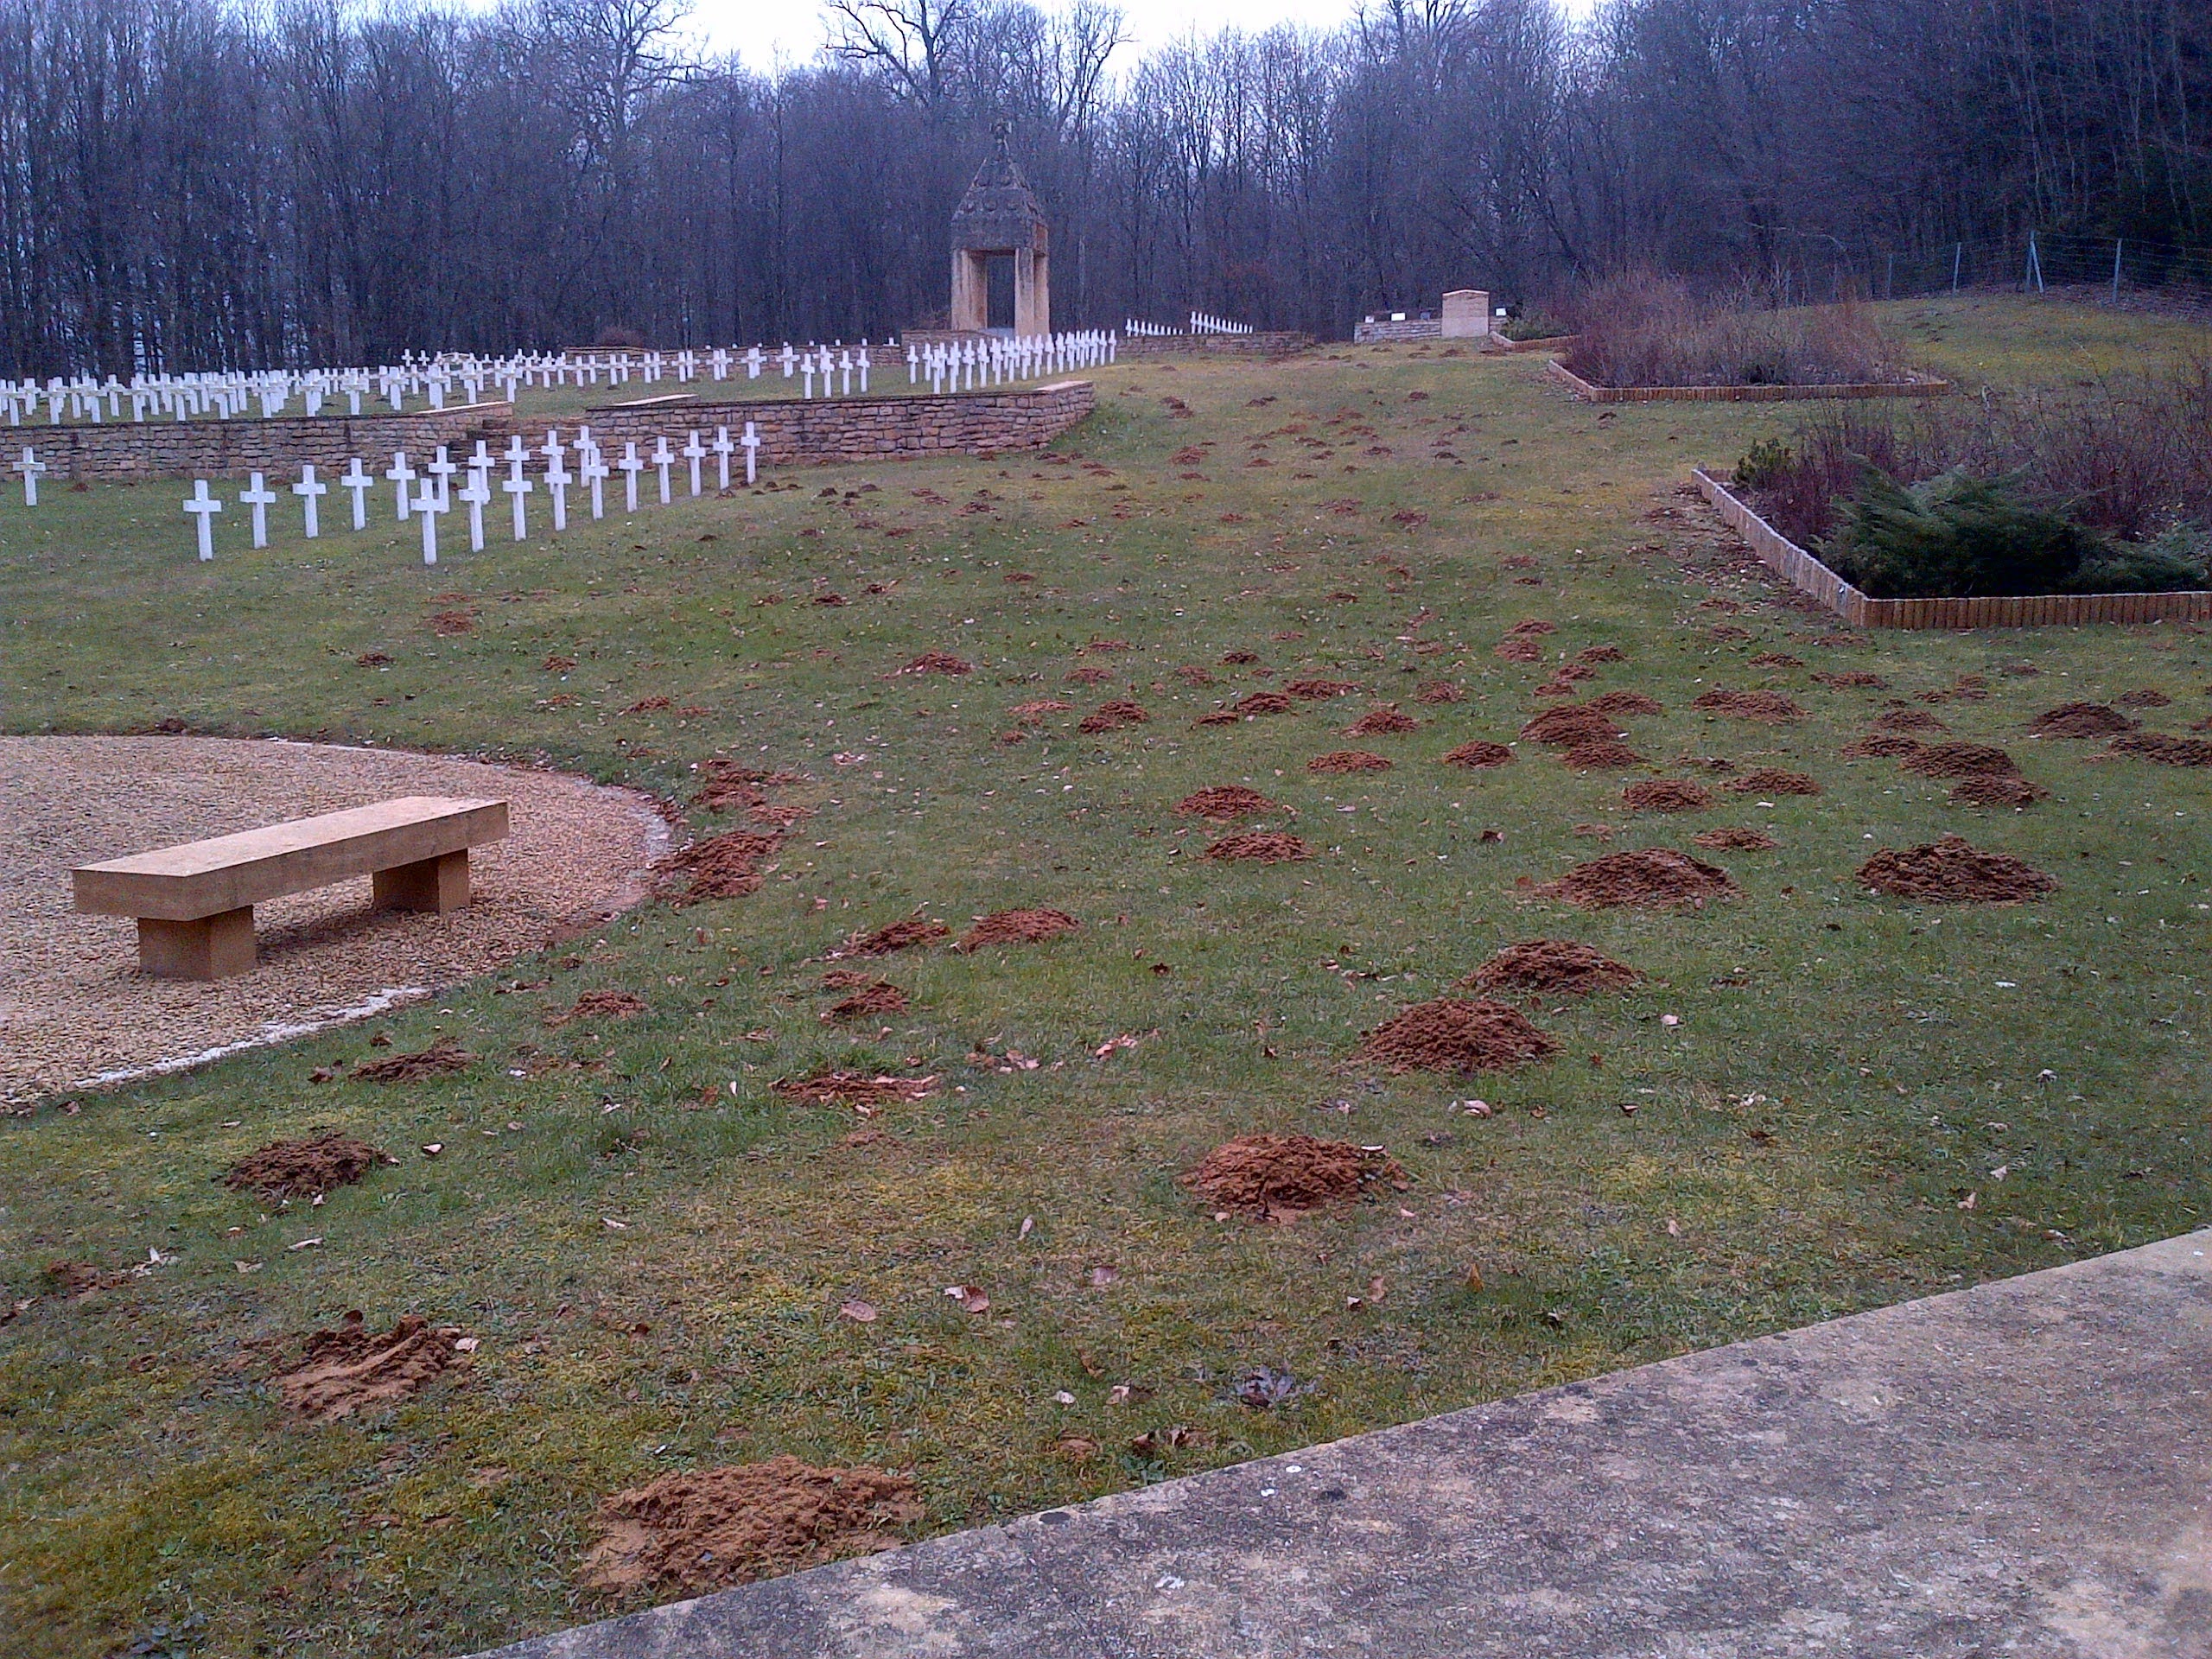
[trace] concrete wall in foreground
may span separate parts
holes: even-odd
[[[359,457],[365,467],[380,473],[395,451],[407,451],[411,465],[429,457],[441,443],[457,454],[471,449],[480,438],[499,448],[514,429],[511,405],[503,402],[411,413],[130,423],[0,429],[0,451],[11,461],[28,446],[49,468],[49,479],[95,481],[130,481],[163,478],[245,478],[251,471],[296,479],[302,464],[314,464],[326,478],[343,471],[349,458]]]
[[[734,442],[749,420],[760,438],[759,463],[762,467],[864,461],[950,453],[982,454],[1040,447],[1078,423],[1095,408],[1095,388],[1089,381],[1071,380],[1029,388],[944,395],[728,403],[686,402],[645,409],[615,407],[590,409],[582,418],[602,448],[618,451],[626,440],[645,444],[665,434],[673,447],[694,429],[711,438],[715,426],[728,426]]]

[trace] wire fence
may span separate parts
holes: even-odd
[[[2034,293],[2090,291],[2120,307],[2152,300],[2184,308],[2212,311],[2212,250],[2138,239],[2031,231],[2015,237],[1966,240],[1910,250],[1844,244],[1831,238],[1803,237],[1795,251],[1780,260],[1771,283],[1781,303],[1808,303],[1853,297],[1878,300],[1921,297],[1979,289]]]

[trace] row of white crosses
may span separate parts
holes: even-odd
[[[1119,337],[1108,331],[1083,331],[1075,333],[1020,337],[969,337],[918,346],[910,341],[906,356],[910,386],[927,378],[934,393],[964,390],[1065,372],[1116,360]]]
[[[660,504],[672,500],[671,472],[680,461],[687,464],[690,495],[702,494],[702,464],[709,455],[715,457],[720,489],[730,488],[732,456],[742,450],[745,482],[755,484],[760,440],[753,423],[746,422],[741,436],[733,441],[728,426],[717,426],[712,442],[693,429],[680,450],[671,449],[665,434],[654,438],[652,454],[640,456],[636,441],[625,442],[623,455],[610,467],[588,427],[581,428],[573,444],[563,443],[557,429],[550,430],[534,449],[517,433],[496,456],[480,439],[472,456],[455,462],[444,445],[420,468],[411,466],[405,451],[396,452],[381,478],[391,486],[397,521],[416,520],[425,565],[439,562],[439,520],[458,500],[467,511],[470,550],[481,551],[485,543],[484,510],[499,493],[509,497],[512,540],[528,540],[527,499],[539,486],[525,471],[533,456],[542,456],[554,532],[566,531],[569,486],[580,483],[588,490],[592,519],[604,518],[604,485],[615,470],[623,473],[626,512],[639,510],[639,474],[650,468],[657,473]],[[334,486],[349,493],[353,530],[367,527],[366,498],[379,480],[353,456],[343,475],[332,481],[319,480],[314,465],[303,465],[301,480],[288,487],[302,502],[303,536],[320,537],[319,499]],[[182,506],[195,519],[198,559],[213,560],[212,517],[226,509],[202,479]],[[267,546],[267,509],[281,499],[256,471],[236,502],[250,512],[252,547]],[[35,505],[35,473],[24,471],[27,500]],[[503,462],[508,474],[493,490],[491,474]],[[465,471],[467,482],[456,490],[451,480]],[[572,451],[579,463],[573,473],[565,463]]]
[[[740,369],[756,381],[769,364],[780,364],[785,379],[805,368],[810,397],[814,377],[821,378],[826,396],[834,372],[843,395],[850,395],[855,372],[865,393],[874,342],[864,340],[857,348],[838,342],[767,353],[761,346],[663,352],[594,351],[485,357],[465,353],[406,354],[399,364],[373,367],[172,374],[135,373],[127,382],[116,377],[0,380],[0,416],[16,428],[42,419],[48,423],[279,416],[292,412],[294,402],[310,417],[341,399],[348,416],[363,415],[365,399],[404,412],[410,400],[432,410],[483,402],[493,389],[512,403],[518,388],[590,387],[728,379]]]
[[[1189,315],[1189,332],[1194,334],[1248,334],[1255,332],[1252,326],[1193,310]]]

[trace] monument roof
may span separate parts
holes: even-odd
[[[1008,150],[1008,124],[1002,121],[994,126],[994,153],[982,163],[951,217],[951,245],[957,249],[1001,251],[1046,249],[1049,230],[1039,203]]]

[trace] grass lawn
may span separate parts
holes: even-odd
[[[1404,346],[1330,349],[1290,363],[1143,362],[1096,372],[1100,411],[1052,454],[804,471],[778,490],[678,504],[423,569],[406,525],[248,552],[235,522],[202,567],[172,483],[0,505],[0,717],[8,731],[277,734],[537,759],[688,801],[714,754],[810,774],[776,798],[815,808],[748,898],[656,908],[383,1020],[0,1121],[0,1308],[36,1298],[0,1335],[0,1624],[11,1655],[102,1655],[198,1614],[211,1654],[451,1654],[622,1609],[576,1583],[596,1502],[662,1474],[778,1455],[912,1470],[928,1510],[917,1537],[2171,1234],[2205,1219],[2211,777],[2024,734],[2041,709],[2158,688],[2148,725],[2179,734],[2208,711],[2206,640],[2178,628],[1836,639],[1741,563],[1683,481],[1794,420],[1771,405],[1580,405],[1544,378],[1541,357],[1476,361]],[[1525,1007],[1562,1052],[1526,1070],[1463,1079],[1350,1063],[1362,1030],[1451,986],[1506,942],[1582,939],[1649,976],[1630,991]],[[305,1334],[353,1310],[462,1325],[482,1340],[465,1380],[334,1427],[289,1424],[268,1384]],[[1217,1141],[1264,1129],[1387,1147],[1408,1187],[1287,1225],[1217,1220],[1178,1180]],[[1971,300],[1888,308],[1932,365],[1999,378],[2069,373],[2089,355],[2202,346],[2177,324]],[[1084,925],[1055,943],[882,958],[912,1010],[855,1033],[822,1022],[823,956],[850,933],[919,911],[951,925],[1012,905],[1057,906]],[[1577,912],[1529,892],[1579,861],[1732,823],[1768,830],[1775,851],[1713,854],[1744,893],[1695,912]],[[1626,654],[1577,690],[1645,691],[1667,712],[1624,721],[1651,768],[1577,772],[1532,742],[1493,772],[1439,764],[1467,739],[1513,740],[1559,658],[1598,644]],[[1949,805],[1945,784],[1840,753],[1890,702],[1985,676],[1986,697],[1926,705],[1957,737],[2005,745],[2051,798],[2024,812]],[[2060,891],[2021,906],[1921,906],[1870,896],[1852,877],[1866,855],[1951,831],[2056,874]],[[313,1211],[274,1211],[213,1179],[265,1141],[344,1128],[400,1157]],[[1220,783],[1260,789],[1315,850],[1306,863],[1221,865],[1176,801]],[[768,1085],[829,1065],[942,1077],[938,1093],[876,1114],[783,1103]],[[387,1086],[309,1075],[369,1058],[376,1031],[405,1051],[450,1034],[480,1058],[458,1077]],[[1221,726],[1198,716],[1305,674],[1357,682],[1361,694]],[[1810,717],[1770,727],[1693,711],[1707,689],[1782,690]],[[1698,778],[1719,804],[1673,818],[1623,809],[1625,780]],[[1712,760],[1809,772],[1819,797],[1729,795]],[[81,1300],[50,1294],[49,1262],[121,1267],[162,1264]],[[1264,1363],[1316,1386],[1269,1411],[1236,1403],[1231,1380]],[[543,1017],[594,988],[635,992],[645,1013],[549,1028]],[[1384,700],[1419,717],[1414,733],[1354,740],[1341,728]],[[1353,746],[1386,753],[1390,772],[1315,776],[1309,758]],[[1525,619],[1554,622],[1535,665],[1493,651]],[[1119,696],[1149,721],[1085,737],[1077,718]],[[931,649],[972,660],[967,678],[893,673]],[[1011,744],[1015,703],[1069,702]],[[1812,673],[1875,672],[1889,689],[1827,689]],[[473,633],[434,635],[426,618],[467,606]],[[1434,678],[1465,688],[1455,705],[1413,700]]]

